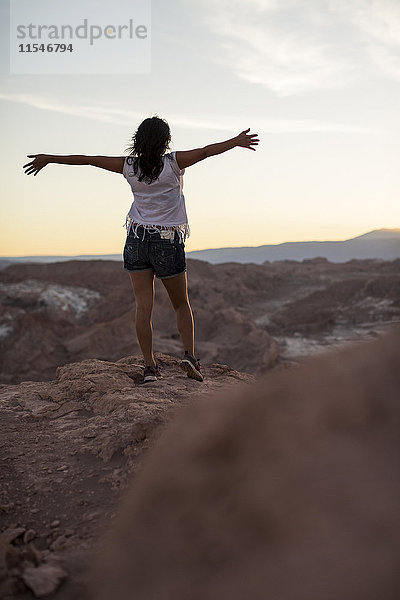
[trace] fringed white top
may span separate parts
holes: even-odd
[[[158,178],[150,184],[139,181],[133,170],[133,156],[126,157],[124,162],[123,173],[131,187],[134,198],[124,224],[127,230],[127,236],[132,226],[134,236],[138,238],[137,229],[140,224],[146,229],[178,231],[180,242],[185,241],[190,235],[190,229],[186,212],[185,199],[183,192],[183,175],[186,169],[180,169],[176,161],[175,151],[163,155],[163,168]]]

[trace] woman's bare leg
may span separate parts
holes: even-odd
[[[151,318],[152,314],[154,299],[154,271],[149,269],[144,271],[135,271],[129,272],[136,301],[136,331],[138,340],[144,357],[145,365],[154,366],[156,365],[152,349],[152,343],[153,339]]]
[[[194,323],[192,311],[189,302],[187,290],[187,274],[185,272],[169,278],[163,278],[162,283],[166,289],[173,307],[176,313],[177,326],[183,343],[184,349],[194,356]]]

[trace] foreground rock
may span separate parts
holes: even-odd
[[[126,357],[114,363],[91,359],[58,367],[56,380],[45,382],[24,382],[18,385],[0,385],[0,597],[26,599],[36,597],[85,598],[84,580],[87,563],[94,541],[114,516],[115,504],[129,479],[134,477],[146,450],[155,440],[173,414],[184,405],[201,402],[211,393],[252,382],[253,376],[239,373],[226,365],[214,364],[204,366],[205,381],[200,383],[190,379],[179,369],[178,359],[160,353],[155,355],[162,368],[163,379],[142,386],[143,361],[136,356]]]
[[[159,439],[121,505],[115,524],[99,546],[100,555],[92,572],[94,600],[111,599],[218,600],[393,600],[400,597],[398,561],[400,555],[399,470],[400,442],[400,326],[381,338],[308,359],[298,368],[271,374],[254,386],[192,404],[187,410],[181,411]]]

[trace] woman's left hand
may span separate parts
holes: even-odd
[[[252,147],[255,145],[258,145],[259,141],[258,136],[258,134],[249,134],[250,128],[248,128],[240,133],[236,138],[236,145],[239,146],[247,148],[255,151],[257,149]]]
[[[34,155],[26,155],[30,158],[34,158],[34,160],[29,163],[27,163],[22,167],[25,169],[25,173],[28,175],[33,173],[35,175],[50,162],[50,156],[45,154],[38,154]]]

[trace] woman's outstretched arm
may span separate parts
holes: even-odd
[[[34,158],[31,162],[27,163],[23,166],[27,175],[32,174],[36,175],[40,170],[50,163],[64,164],[69,165],[89,165],[94,166],[122,174],[125,157],[92,156],[80,155],[70,155],[66,156],[42,154],[37,154],[35,155],[26,155],[30,158]]]
[[[181,170],[209,157],[225,152],[235,147],[239,146],[254,150],[259,141],[258,134],[249,134],[250,128],[248,128],[233,138],[225,141],[208,145],[202,148],[186,151],[176,151],[176,162]]]

